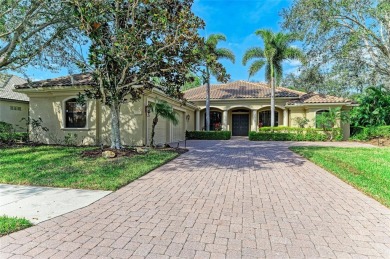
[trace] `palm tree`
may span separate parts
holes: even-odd
[[[265,64],[266,80],[270,83],[271,93],[271,127],[274,127],[275,123],[275,83],[278,84],[283,76],[283,70],[282,63],[286,60],[299,60],[303,61],[304,55],[302,51],[297,48],[290,46],[290,44],[298,39],[297,34],[285,33],[280,32],[275,34],[271,30],[261,29],[254,33],[263,40],[264,45],[264,49],[257,47],[250,48],[245,53],[242,61],[243,65],[246,65],[248,61],[254,59],[254,61],[249,68],[249,77],[251,77],[261,70]]]
[[[154,147],[155,128],[158,122],[158,118],[161,117],[166,119],[170,121],[175,125],[177,125],[179,121],[171,105],[165,101],[162,101],[158,100],[154,103],[149,104],[149,105],[151,112],[155,113],[155,116],[153,120],[150,144],[151,147]]]
[[[234,63],[235,61],[235,57],[234,53],[230,50],[226,48],[217,48],[217,44],[221,41],[226,41],[226,36],[222,34],[211,34],[205,41],[204,47],[202,51],[203,57],[203,61],[205,65],[204,78],[205,83],[206,81],[206,131],[210,131],[210,79],[211,75],[221,79],[221,75],[223,75],[226,77],[226,71],[219,62],[216,61],[219,59],[227,59]]]

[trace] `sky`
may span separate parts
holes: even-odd
[[[263,46],[260,38],[253,33],[260,28],[270,29],[276,32],[281,30],[280,26],[282,19],[280,15],[283,8],[287,8],[291,4],[292,0],[194,0],[193,12],[205,21],[206,25],[205,29],[199,32],[203,36],[207,36],[214,33],[223,33],[227,38],[227,42],[221,42],[217,47],[225,47],[231,49],[236,57],[235,65],[226,60],[222,62],[231,76],[231,81],[242,80],[265,81],[264,68],[257,74],[249,79],[247,70],[249,65],[243,66],[241,61],[245,50],[251,47]],[[70,74],[68,69],[64,68],[55,73],[37,68],[29,67],[26,72],[27,76],[34,80],[41,80]],[[294,61],[285,61],[284,66],[285,74],[297,71],[299,63]],[[217,83],[213,77],[212,83]]]

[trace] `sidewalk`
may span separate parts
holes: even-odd
[[[0,215],[23,217],[35,224],[89,205],[112,192],[109,191],[82,190],[59,188],[39,187],[14,185],[0,184]]]

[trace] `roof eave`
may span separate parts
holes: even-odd
[[[259,98],[238,98],[220,99],[210,99],[210,101],[225,101],[242,100],[267,100],[272,99],[269,97],[263,97]],[[293,99],[297,99],[300,97],[276,97],[275,99]],[[202,101],[206,101],[206,99],[188,99],[188,100],[193,102]]]

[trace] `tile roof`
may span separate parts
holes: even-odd
[[[65,86],[78,86],[93,85],[94,83],[91,74],[87,73],[83,73],[85,74],[77,74],[61,77],[39,81],[25,83],[20,85],[16,86],[16,89],[40,88],[46,87]]]
[[[210,92],[211,99],[249,99],[266,98],[270,98],[271,94],[271,90],[267,83],[256,83],[244,81],[236,81],[234,82],[230,82],[226,84],[221,84],[211,85]],[[206,100],[206,86],[204,85],[202,86],[190,89],[184,92],[185,94],[185,98],[191,101],[194,100]],[[298,97],[304,94],[304,92],[297,91],[282,87],[277,87],[275,93],[276,97]]]
[[[27,82],[26,80],[16,76],[12,75],[10,75],[0,74],[0,99],[14,100],[19,101],[24,101],[28,103],[29,99],[26,94],[14,92],[13,89],[15,89],[15,85],[18,85],[23,84]]]
[[[306,94],[302,95],[299,99],[288,102],[287,104],[293,105],[294,104],[299,104],[318,103],[353,103],[353,101],[341,97],[337,97],[318,93],[311,92]]]
[[[210,88],[210,96],[212,100],[237,99],[247,99],[270,98],[271,94],[271,88],[265,83],[241,81],[230,82],[226,84],[213,84]],[[315,93],[307,93],[283,87],[276,87],[275,96],[281,98],[285,97],[296,98],[296,99],[286,103],[291,105],[296,104],[325,103],[352,103],[352,101],[344,98],[321,94]],[[184,96],[188,101],[202,100],[206,100],[206,86],[205,85],[190,89],[184,92]]]

